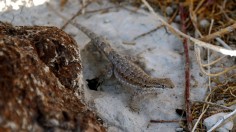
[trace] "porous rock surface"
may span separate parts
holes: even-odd
[[[13,26],[9,24],[0,22],[0,131],[17,131],[21,130],[26,131],[38,131],[53,130],[66,131],[70,130],[81,131],[106,131],[96,115],[92,112],[82,103],[83,94],[82,67],[79,52],[79,48],[74,40],[64,32],[56,27],[31,26]]]

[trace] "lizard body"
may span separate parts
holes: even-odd
[[[169,88],[173,88],[174,86],[173,82],[168,78],[155,78],[150,76],[145,72],[137,65],[135,64],[131,61],[127,59],[112,48],[108,41],[94,33],[94,32],[83,26],[77,23],[72,24],[84,33],[90,38],[93,45],[106,56],[111,63],[112,63],[115,77],[122,83],[132,87],[145,89],[148,88],[165,88],[165,87]]]

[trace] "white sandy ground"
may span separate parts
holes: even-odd
[[[96,111],[108,127],[108,131],[113,132],[123,131],[128,132],[140,132],[144,131],[151,132],[159,132],[164,130],[167,132],[174,132],[179,127],[179,123],[149,123],[149,120],[171,120],[182,119],[175,112],[175,108],[184,109],[184,87],[185,83],[184,74],[184,60],[182,42],[167,30],[161,28],[153,33],[138,39],[134,41],[133,38],[154,28],[160,24],[160,22],[145,14],[143,9],[139,9],[136,13],[131,11],[132,7],[127,6],[126,8],[113,9],[104,13],[89,13],[78,17],[77,22],[87,27],[102,36],[106,37],[114,48],[122,54],[136,58],[140,66],[149,74],[154,77],[166,77],[171,78],[175,85],[175,89],[156,89],[157,96],[151,96],[147,95],[144,99],[136,100],[140,110],[136,112],[130,110],[129,101],[131,94],[127,91],[127,87],[122,85],[113,78],[108,80],[100,87],[102,91],[94,91],[86,89],[85,93],[86,101],[93,110]],[[53,8],[64,17],[69,18],[78,11],[79,7],[78,1],[69,1],[65,6],[63,11],[59,6],[59,0],[50,0],[50,6],[45,4],[29,7],[24,7],[16,10],[10,9],[1,12],[0,16],[0,20],[10,22],[15,25],[40,25],[45,26],[47,25],[60,27],[66,22],[51,9]],[[94,52],[87,45],[89,41],[88,37],[74,27],[70,25],[64,30],[74,37],[82,50],[82,57],[84,68],[84,79],[91,79],[97,76],[101,71],[100,67],[105,67],[99,53]],[[191,99],[200,100],[204,98],[207,87],[207,78],[201,75],[198,65],[196,63],[192,50],[190,51],[191,63]],[[112,6],[115,6],[107,2],[103,2],[99,4],[94,3],[86,9],[91,10]],[[130,42],[128,44],[122,42]]]

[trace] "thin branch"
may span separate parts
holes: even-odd
[[[222,45],[226,48],[231,50],[233,49],[229,46],[227,45],[229,44],[227,44],[219,37],[214,38]]]
[[[236,23],[233,24],[225,28],[213,33],[203,37],[204,38],[200,38],[200,40],[205,41],[209,41],[217,37],[221,36],[225,34],[227,34],[235,30],[236,28]]]
[[[185,34],[177,29],[173,27],[165,21],[157,14],[155,12],[151,6],[150,6],[146,0],[142,0],[142,1],[144,4],[152,14],[153,16],[162,22],[165,26],[169,28],[171,32],[177,34],[194,42],[194,44],[196,44],[202,47],[204,47],[215,51],[225,55],[236,56],[236,50],[229,50],[225,48],[218,46],[213,45],[209,43],[201,41],[190,36]],[[235,30],[233,29],[231,28],[231,30]]]
[[[236,98],[236,95],[231,92],[233,91],[229,90],[231,95]]]
[[[147,35],[152,33],[156,31],[160,28],[164,26],[162,25],[160,25],[155,28],[147,32],[141,34],[135,37],[133,40],[136,40]]]
[[[195,33],[196,31],[198,36],[199,34],[201,38],[202,36],[202,35],[197,25],[197,17],[195,13],[195,11],[193,11],[193,4],[194,6],[193,0],[189,0],[191,1],[189,8],[189,15],[192,23],[195,29]],[[204,1],[202,1],[198,4],[200,4]]]
[[[189,131],[192,130],[192,117],[191,112],[190,95],[190,62],[188,46],[187,39],[185,39],[187,38],[183,39],[183,44],[185,56],[185,100],[186,110],[187,126]],[[186,27],[185,23],[186,17],[184,13],[184,9],[181,5],[179,8],[179,10],[180,8],[179,13],[181,17],[181,29],[184,33],[188,32],[186,31]]]
[[[176,123],[186,121],[185,119],[181,119],[177,120],[150,120],[151,123]]]
[[[214,21],[214,19],[211,19],[211,22],[208,32],[209,35],[211,33]],[[211,50],[207,49],[207,63],[210,64],[210,51]],[[210,92],[212,88],[211,85],[211,76],[208,76],[208,85]],[[207,66],[208,70],[208,73],[211,73],[211,69],[210,65]]]
[[[194,132],[198,125],[204,114],[205,114],[209,106],[208,105],[206,109],[205,107],[202,113],[201,113],[196,122],[191,132]]]
[[[221,60],[227,56],[223,56],[221,57],[220,57],[217,59],[213,61],[208,63],[209,64],[202,64],[201,62],[201,66],[204,67],[210,66],[213,65]]]
[[[50,9],[56,14],[62,18],[63,20],[68,21],[60,28],[63,29],[70,23],[71,23],[72,20],[75,19],[78,15],[82,14],[82,9],[81,9],[74,15],[69,19],[64,16],[57,11],[53,6],[48,3],[47,4],[47,5],[49,8]],[[86,11],[86,14],[91,13],[100,12],[98,11],[102,12],[100,11],[106,11],[110,9],[122,7],[123,6],[127,4],[120,4],[117,6],[113,6],[105,8],[92,10],[88,11]],[[88,6],[90,4],[88,3],[83,7],[80,8],[84,8]]]
[[[220,107],[228,110],[234,110],[230,108],[222,105],[219,105],[215,103],[204,101],[195,101],[193,102],[198,102],[208,104],[214,106]]]
[[[90,3],[89,1],[88,3],[87,3],[80,8],[75,15],[72,16],[61,28],[62,30],[72,21],[79,15],[82,13],[83,9],[87,7]]]
[[[87,0],[82,0],[81,3],[82,6],[84,7],[86,4],[85,5],[86,1]],[[81,14],[84,14],[85,12],[85,8],[82,8]]]
[[[165,25],[162,24],[153,29],[147,32],[137,36],[132,40],[137,40],[137,39],[147,35],[154,32]],[[176,11],[168,21],[169,25],[170,24],[172,23],[174,18],[175,18],[178,13],[178,10],[176,10]]]
[[[192,128],[191,132],[195,132],[195,130],[197,127],[200,121],[203,117],[203,116],[206,112],[209,107],[209,104],[204,104],[202,110],[202,112],[198,118],[195,124],[194,125],[193,130]],[[208,98],[210,98],[211,93],[210,93],[206,96],[205,100],[207,103],[208,99],[209,101],[212,100]],[[209,90],[211,90],[210,88]]]

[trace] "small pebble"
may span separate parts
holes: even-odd
[[[57,126],[59,126],[59,121],[56,119],[49,119],[49,121],[50,125]]]
[[[168,6],[166,9],[166,13],[168,16],[172,15],[174,11],[172,7]]]
[[[181,18],[180,20],[180,15],[177,15],[175,18],[175,22],[180,22]]]
[[[176,128],[176,132],[183,132],[185,130],[182,128]]]
[[[208,20],[204,19],[203,18],[200,22],[200,26],[203,28],[208,28],[210,24]]]
[[[104,23],[110,23],[112,21],[110,19],[106,19],[105,18]]]

